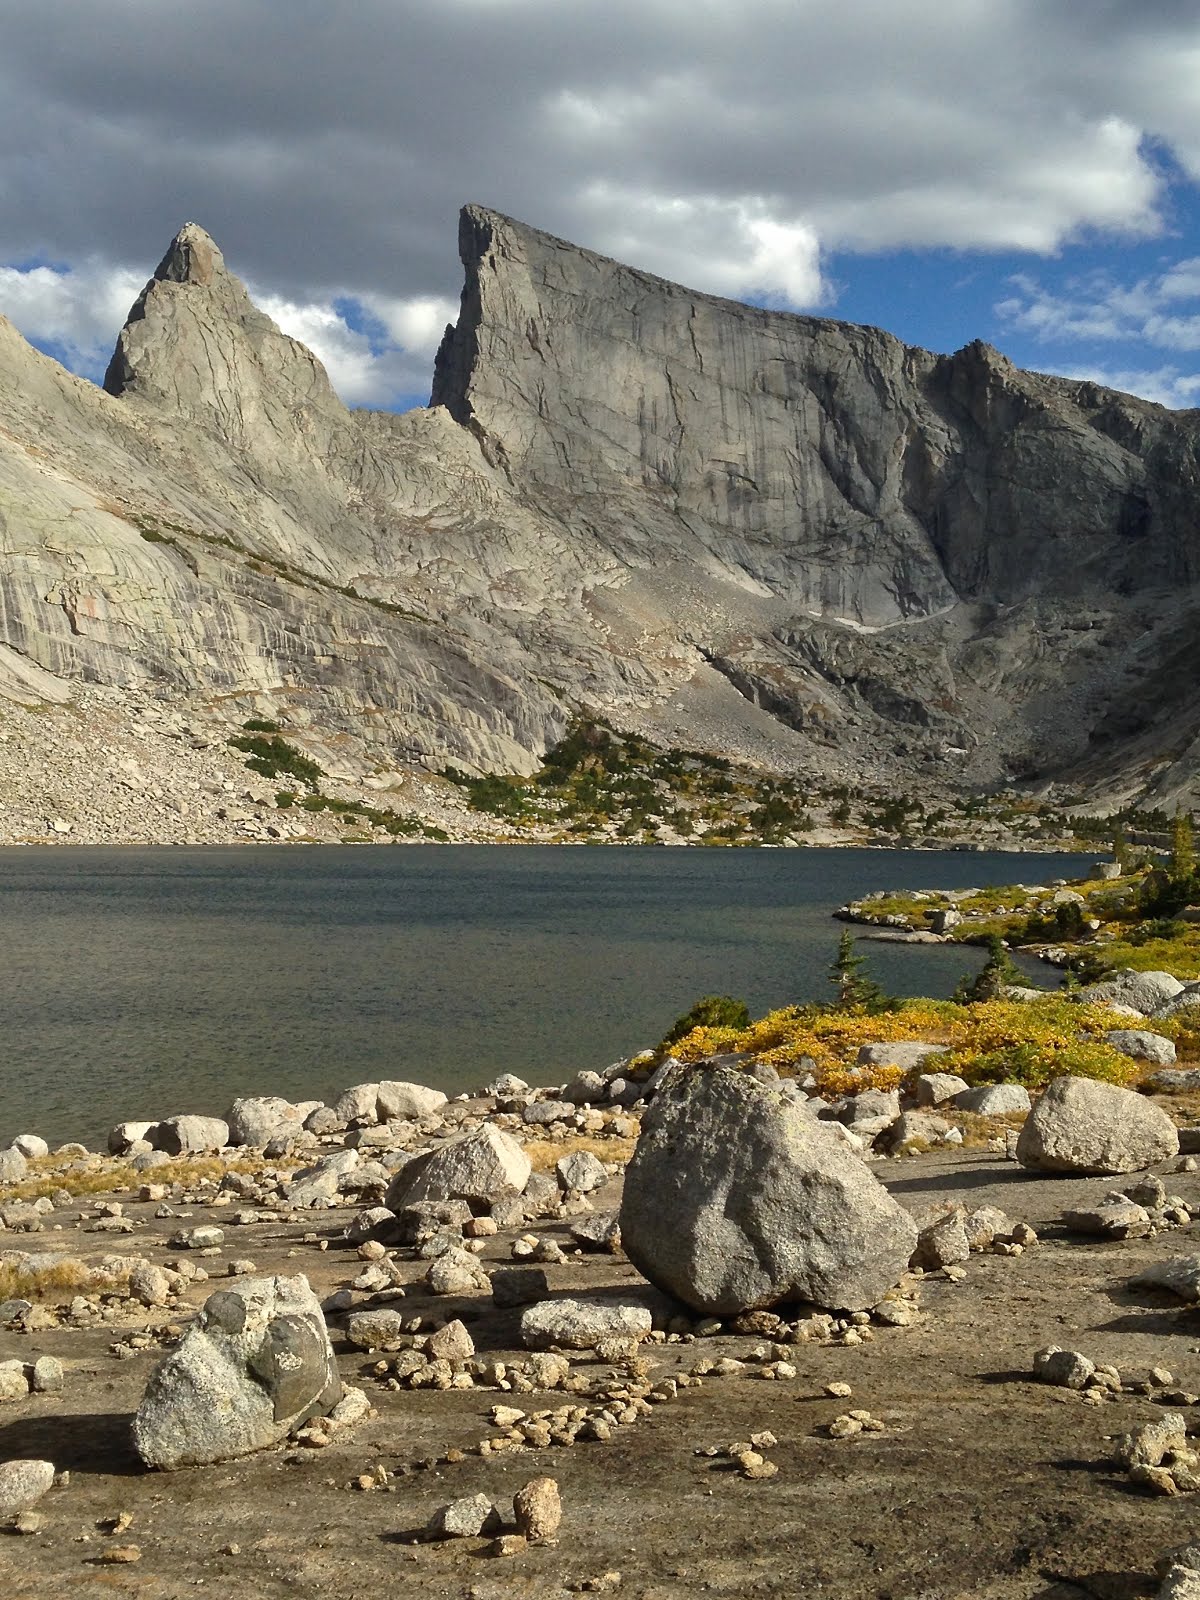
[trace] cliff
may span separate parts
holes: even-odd
[[[1022,372],[982,343],[946,358],[906,346],[880,330],[766,311],[694,294],[473,206],[462,217],[463,305],[438,354],[430,408],[402,416],[345,410],[316,358],[258,312],[203,229],[183,228],[130,313],[101,391],[73,378],[0,326],[0,640],[27,665],[62,680],[163,687],[184,698],[285,713],[339,739],[365,769],[408,761],[528,772],[580,707],[669,738],[835,779],[991,784],[1019,775],[1170,795],[1191,791],[1200,711],[1189,644],[1197,621],[1200,539],[1195,514],[1200,419],[1088,385]]]

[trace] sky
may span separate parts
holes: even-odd
[[[983,337],[1024,367],[1099,380],[1171,406],[1200,406],[1200,7],[1192,0],[701,0],[38,0],[0,0],[0,314],[76,372],[98,380],[129,307],[182,222],[200,222],[266,312],[320,355],[346,403],[396,409],[427,401],[435,347],[459,299],[456,211],[472,200],[692,288],[785,309],[880,325],[909,342],[946,353]]]

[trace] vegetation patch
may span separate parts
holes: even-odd
[[[232,747],[248,754],[247,767],[270,779],[286,774],[315,788],[323,772],[319,765],[277,734],[246,733],[232,737],[229,742]]]

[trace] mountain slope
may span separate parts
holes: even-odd
[[[43,669],[61,679],[169,688],[175,695],[239,717],[269,708],[333,741],[364,770],[409,761],[528,772],[580,707],[681,743],[723,749],[845,782],[995,784],[1015,775],[1171,796],[1192,789],[1200,708],[1191,644],[1199,608],[1198,413],[1175,413],[1107,390],[1020,371],[980,343],[946,358],[906,346],[880,330],[738,306],[664,283],[475,206],[462,214],[463,301],[438,355],[430,408],[402,416],[345,410],[316,359],[257,311],[203,229],[181,229],[131,313],[100,391],[71,377],[0,326],[0,675]]]

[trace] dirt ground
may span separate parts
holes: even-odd
[[[143,1470],[129,1443],[129,1422],[159,1351],[118,1360],[109,1347],[130,1326],[0,1334],[0,1359],[58,1355],[67,1370],[64,1390],[0,1407],[0,1458],[46,1456],[71,1476],[39,1503],[45,1526],[36,1536],[0,1535],[0,1583],[6,1600],[79,1594],[175,1600],[205,1587],[248,1600],[513,1599],[585,1592],[605,1574],[621,1574],[609,1591],[629,1600],[675,1600],[676,1596],[830,1596],[837,1600],[1118,1600],[1154,1593],[1153,1559],[1195,1534],[1200,1502],[1148,1496],[1107,1463],[1106,1437],[1162,1415],[1152,1399],[1125,1393],[1100,1407],[1030,1378],[1032,1351],[1053,1341],[1137,1376],[1163,1365],[1181,1388],[1200,1392],[1200,1313],[1126,1284],[1146,1264],[1195,1249],[1187,1228],[1136,1241],[1097,1243],[1056,1229],[1062,1211],[1102,1197],[1115,1179],[1040,1179],[996,1155],[967,1151],[879,1163],[874,1169],[901,1203],[918,1214],[939,1203],[994,1204],[1038,1229],[1043,1242],[1020,1256],[973,1255],[959,1284],[931,1275],[922,1285],[923,1320],[908,1329],[881,1328],[861,1347],[795,1345],[795,1380],[710,1376],[607,1441],[444,1462],[489,1434],[488,1409],[510,1398],[493,1390],[387,1392],[368,1375],[374,1360],[334,1338],[344,1379],[365,1387],[378,1413],[319,1450],[280,1449],[224,1465],[165,1474]],[[203,1263],[215,1276],[231,1257],[251,1257],[260,1271],[305,1272],[321,1296],[347,1284],[363,1264],[339,1238],[346,1212],[313,1212],[302,1222],[229,1227],[228,1209],[194,1209],[187,1226],[210,1220],[227,1227],[223,1256]],[[558,1545],[496,1558],[484,1538],[433,1543],[418,1538],[434,1509],[453,1498],[483,1491],[508,1514],[514,1490],[539,1473],[558,1479],[565,1511]],[[153,1205],[128,1204],[137,1232],[112,1240],[75,1233],[75,1209],[56,1216],[66,1234],[5,1237],[6,1245],[134,1250],[164,1261],[176,1222],[152,1219]],[[466,1320],[480,1352],[516,1351],[517,1312],[496,1312],[487,1296],[447,1301],[413,1288],[400,1310]],[[614,1291],[641,1280],[623,1256],[584,1256],[547,1269],[552,1291]],[[776,1434],[776,1478],[747,1482],[728,1463],[695,1453],[766,1429]],[[746,1352],[761,1340],[722,1335],[647,1347],[660,1378],[704,1358]],[[851,1405],[886,1420],[887,1431],[834,1441],[817,1431]],[[134,1520],[115,1542],[139,1546],[136,1565],[97,1564],[112,1540],[96,1526],[125,1510]],[[1167,1188],[1200,1209],[1200,1173],[1171,1176]],[[365,1493],[350,1484],[380,1463],[393,1475],[388,1488]],[[487,1241],[486,1262],[508,1261],[512,1234]],[[835,1379],[852,1385],[852,1400],[827,1399],[822,1388]],[[516,1405],[553,1407],[570,1396],[512,1397]],[[569,1246],[564,1223],[534,1226]],[[616,1203],[616,1182],[595,1197],[598,1208]],[[213,1283],[193,1286],[189,1300],[199,1306]]]

